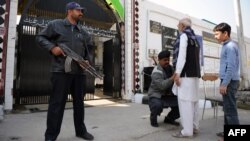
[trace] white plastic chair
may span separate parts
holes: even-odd
[[[223,101],[222,96],[219,94],[217,93],[216,95],[216,87],[215,83],[217,79],[218,81],[218,75],[213,73],[209,74],[211,73],[205,73],[202,77],[204,88],[204,92],[205,98],[202,116],[202,120],[203,119],[205,110],[206,102],[207,101],[211,101],[211,102],[214,107],[213,106],[214,110],[214,118],[216,118],[216,122],[217,122],[218,114],[218,109],[219,103],[220,105]],[[207,90],[208,82],[213,82],[213,94],[208,94]]]

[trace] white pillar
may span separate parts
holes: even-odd
[[[6,69],[5,88],[5,105],[4,109],[7,110],[12,110],[13,106],[13,97],[12,93],[14,76],[14,69],[15,51],[16,32],[16,24],[17,14],[18,4],[18,0],[11,0],[10,3],[10,12],[8,13],[9,15],[9,22],[8,35],[7,48]]]
[[[128,100],[132,100],[133,80],[133,61],[132,38],[132,5],[132,0],[125,0],[125,94],[123,97],[123,99]]]
[[[244,40],[243,26],[242,21],[241,9],[240,4],[240,0],[234,0],[235,15],[236,19],[237,33],[238,39],[238,43],[240,48],[241,62],[240,67],[241,73],[241,77],[242,79],[240,87],[242,90],[245,89],[249,88],[249,83],[247,71],[247,65],[246,52],[246,48]]]

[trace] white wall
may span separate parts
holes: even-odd
[[[132,5],[131,0],[125,0],[125,91],[123,96],[122,94],[122,98],[126,100],[131,100],[133,95],[132,93],[133,87],[133,64],[132,60],[133,56],[133,50],[132,50],[134,46],[133,47],[132,38],[132,14],[131,16],[132,11],[131,7]]]
[[[155,49],[159,51],[161,51],[162,45],[162,38],[161,34],[154,33],[150,32],[150,26],[149,24],[150,20],[159,22],[164,26],[172,28],[177,28],[178,19],[173,11],[166,8],[147,1],[148,0],[145,0],[140,2],[140,20],[139,25],[140,41],[140,49],[141,59],[143,67],[152,66],[153,62],[153,60],[147,56],[148,52],[148,49]],[[181,14],[177,13],[177,15],[181,16]]]
[[[9,21],[8,37],[7,46],[7,52],[6,67],[6,71],[5,90],[5,110],[11,110],[13,105],[13,97],[12,93],[14,76],[14,69],[15,49],[16,31],[16,23],[17,11],[17,7],[18,1],[16,0],[11,0],[10,3],[10,11],[9,16],[10,14]]]

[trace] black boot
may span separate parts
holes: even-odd
[[[85,134],[76,134],[77,137],[82,138],[85,140],[93,140],[94,138],[95,137],[91,134],[87,132],[83,133]]]
[[[158,127],[159,126],[157,122],[157,115],[156,117],[151,115],[150,118],[150,120],[151,126],[156,127]]]

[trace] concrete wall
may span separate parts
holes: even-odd
[[[13,97],[12,93],[14,76],[14,68],[15,50],[16,32],[16,22],[17,12],[18,0],[11,0],[10,3],[10,11],[9,16],[10,14],[9,21],[8,37],[7,48],[7,52],[6,67],[6,71],[5,90],[5,110],[11,110],[13,105]]]
[[[133,56],[133,51],[132,34],[132,1],[130,0],[125,0],[125,91],[123,96],[122,94],[122,98],[126,100],[130,100],[133,99],[133,93],[132,95],[133,85],[133,64],[132,60]]]

